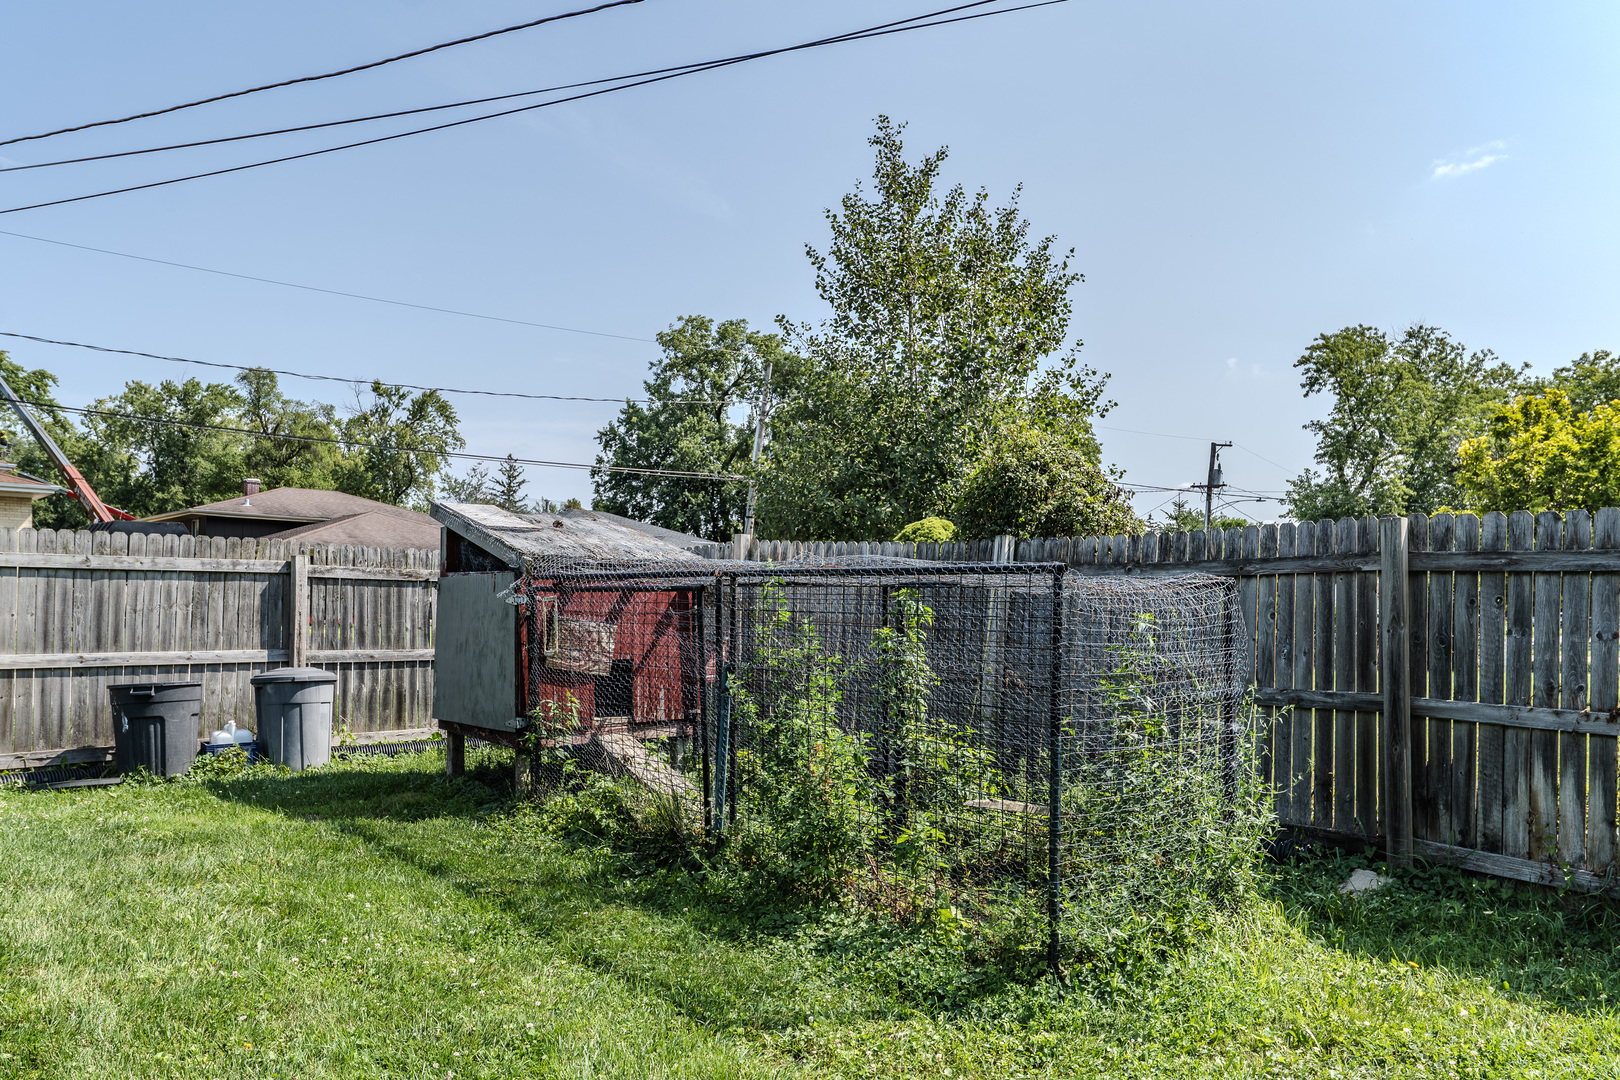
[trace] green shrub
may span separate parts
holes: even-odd
[[[1029,423],[1007,427],[962,484],[955,515],[965,538],[980,538],[1006,534],[1022,537],[1088,536],[1140,532],[1143,525],[1131,507],[1127,493],[1096,462],[1085,445]]]
[[[950,521],[940,516],[930,516],[906,525],[894,538],[898,542],[933,543],[945,543],[955,541],[957,534],[957,527]]]
[[[881,783],[869,774],[867,749],[861,736],[843,731],[836,712],[841,699],[842,658],[825,650],[813,623],[793,617],[780,590],[766,589],[760,596],[761,646],[731,690],[735,728],[749,737],[737,752],[739,797],[737,820],[727,847],[727,860],[758,887],[825,901],[842,895],[855,874],[864,867],[875,840]],[[769,686],[769,694],[757,697],[747,683]]]

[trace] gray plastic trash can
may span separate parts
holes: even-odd
[[[285,765],[295,771],[327,764],[330,758],[334,693],[337,676],[325,670],[305,667],[269,670],[253,677],[251,681],[255,689],[258,742],[273,763]]]
[[[198,728],[202,682],[151,682],[138,684],[116,684],[109,686],[113,716],[115,758],[119,772],[126,773],[143,766],[156,775],[167,776],[184,774],[196,758],[199,746]]]

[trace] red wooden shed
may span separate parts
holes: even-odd
[[[515,744],[521,732],[533,730],[548,743],[585,744],[609,734],[628,734],[642,740],[669,737],[684,740],[693,733],[700,707],[697,637],[699,617],[693,589],[679,584],[667,590],[595,586],[571,576],[575,567],[691,564],[698,578],[706,562],[677,544],[704,541],[659,529],[662,537],[588,510],[524,516],[481,504],[434,504],[431,514],[443,524],[443,560],[435,640],[435,717],[449,734]]]

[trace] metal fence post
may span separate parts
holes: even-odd
[[[721,581],[716,589],[715,635],[716,639],[716,691],[714,758],[711,795],[712,807],[712,828],[719,833],[725,833],[727,820],[727,790],[729,778],[729,759],[730,713],[728,660],[723,637],[725,627],[724,604],[725,584]]]
[[[695,590],[696,598],[695,635],[697,642],[695,662],[697,667],[696,683],[699,689],[699,752],[702,783],[703,820],[705,831],[713,828],[710,755],[710,724],[708,666],[708,644],[705,632],[705,612],[707,597],[707,588],[700,587]]]
[[[1048,912],[1049,926],[1048,961],[1054,978],[1059,975],[1062,866],[1061,861],[1061,800],[1063,789],[1063,775],[1061,745],[1062,725],[1062,705],[1061,684],[1064,635],[1063,585],[1066,566],[1060,563],[1053,569],[1052,586],[1051,673],[1049,692],[1049,720],[1048,743],[1049,771],[1049,806],[1048,810],[1049,878]]]
[[[1392,865],[1408,865],[1412,859],[1413,836],[1412,774],[1411,769],[1412,733],[1410,679],[1410,598],[1408,546],[1408,520],[1404,517],[1383,517],[1380,522],[1380,556],[1379,611],[1381,634],[1382,760],[1383,815],[1386,857]]]

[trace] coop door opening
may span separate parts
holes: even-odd
[[[627,659],[614,659],[611,664],[611,670],[606,674],[596,676],[594,695],[596,718],[621,717],[633,720],[635,716],[634,687],[635,682],[633,662]]]

